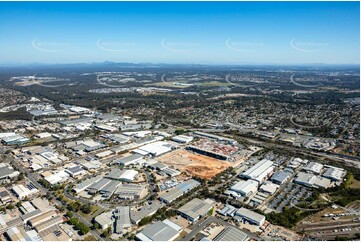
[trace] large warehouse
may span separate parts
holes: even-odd
[[[238,193],[244,197],[249,197],[256,193],[257,193],[259,184],[259,182],[251,179],[250,179],[246,181],[240,181],[238,182],[229,189]]]
[[[241,208],[237,210],[235,220],[238,216],[241,219],[248,221],[250,223],[255,224],[259,226],[262,226],[265,221],[265,216],[262,215],[245,208]]]
[[[197,199],[199,198],[194,198],[194,199],[184,205],[178,209],[179,214],[189,220],[193,222],[197,220],[201,217],[205,215],[212,209],[213,205],[212,205],[214,201],[210,199],[203,200]]]
[[[135,150],[133,151],[136,153],[142,155],[147,155],[158,156],[171,151],[172,150],[172,146],[168,143],[163,141],[159,141],[152,143],[142,146]]]
[[[113,169],[110,173],[105,176],[105,178],[108,178],[113,180],[117,180],[125,182],[132,182],[136,179],[138,175],[138,171],[134,170],[127,170]]]
[[[241,179],[242,178],[249,179],[253,179],[260,182],[261,183],[267,179],[270,175],[272,175],[274,170],[273,163],[272,161],[265,159],[263,159],[255,165],[250,168],[244,172],[240,174]]]
[[[148,225],[140,232],[136,235],[136,239],[142,241],[174,241],[180,234],[183,229],[179,226],[171,221],[166,219],[167,220],[155,222],[154,224]]]

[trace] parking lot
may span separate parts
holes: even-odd
[[[312,195],[312,191],[309,189],[305,187],[296,184],[290,183],[289,184],[288,183],[282,192],[281,192],[270,201],[268,205],[268,208],[278,212],[282,212],[283,208],[290,205],[292,200],[292,204],[296,205],[300,203],[302,199],[306,199],[310,197]]]

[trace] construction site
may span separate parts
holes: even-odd
[[[193,153],[183,149],[180,149],[166,154],[156,159],[166,164],[171,167],[173,167],[187,173],[191,176],[196,176],[208,180],[212,179],[214,176],[231,166],[232,165],[228,162],[220,160],[207,156]]]

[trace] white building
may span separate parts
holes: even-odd
[[[12,188],[12,190],[19,199],[23,199],[27,197],[31,196],[37,193],[39,191],[36,188],[30,189],[28,187],[24,187],[26,186],[19,184],[21,185],[14,185]]]
[[[172,137],[172,140],[180,143],[184,143],[187,144],[193,140],[193,137],[184,135],[177,135],[179,136]]]
[[[304,167],[303,170],[308,171],[306,172],[311,172],[315,174],[320,174],[323,168],[323,165],[319,163],[313,162],[311,162],[307,164],[308,165]]]
[[[168,143],[163,141],[158,141],[153,143],[152,143],[142,146],[135,150],[133,151],[136,153],[143,155],[147,155],[158,156],[166,153],[171,151],[172,150],[172,146]]]
[[[261,226],[264,224],[265,220],[265,216],[262,215],[245,208],[241,208],[237,210],[235,218],[236,220],[238,219],[242,219],[256,225]]]
[[[345,176],[346,175],[346,171],[344,169],[330,166],[328,166],[328,167],[322,175],[322,176],[330,179],[334,181],[342,181],[342,180]]]
[[[257,193],[259,182],[251,179],[250,179],[246,181],[240,181],[238,182],[229,189],[233,191],[234,191],[245,197],[249,197],[256,193]]]
[[[253,179],[261,183],[264,181],[273,174],[274,169],[273,162],[269,160],[265,159],[263,159],[255,165],[250,168],[244,172],[240,174],[241,179],[242,178],[249,179]]]

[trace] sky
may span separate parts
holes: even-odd
[[[107,61],[122,62],[131,62],[217,64],[311,64],[315,63],[336,64],[359,64],[360,54],[360,2],[0,2],[0,63],[90,63]]]

